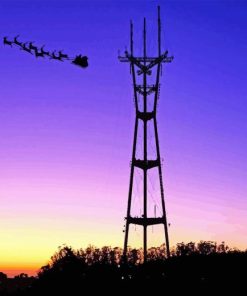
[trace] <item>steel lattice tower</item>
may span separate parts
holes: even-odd
[[[168,229],[165,204],[161,162],[157,123],[156,117],[157,109],[157,101],[159,97],[160,87],[160,80],[162,63],[168,63],[172,61],[174,57],[168,57],[168,50],[161,54],[161,31],[160,8],[158,5],[158,55],[155,57],[148,57],[146,50],[146,20],[144,17],[143,42],[143,56],[141,57],[134,56],[133,39],[133,22],[130,23],[130,53],[126,50],[124,56],[119,56],[120,62],[129,62],[133,81],[135,109],[136,113],[132,156],[128,200],[125,230],[124,251],[124,256],[126,257],[128,244],[129,228],[130,224],[134,224],[143,226],[143,239],[144,263],[147,259],[147,227],[152,225],[163,224],[164,229],[167,257],[170,257]],[[161,217],[148,217],[147,206],[149,195],[148,197],[147,179],[149,170],[154,169],[158,169],[162,213]],[[133,185],[133,181],[136,168],[143,170],[143,215],[132,217],[131,212]],[[151,124],[154,130],[156,157],[155,159],[150,159],[148,152],[148,128]],[[136,149],[138,140],[137,135],[141,120],[143,122],[142,139],[143,155],[142,159],[136,159]],[[152,95],[152,109],[148,111],[147,101]],[[152,78],[155,84],[149,84],[148,82]],[[142,81],[137,84],[137,78]],[[142,102],[137,98],[141,96]]]

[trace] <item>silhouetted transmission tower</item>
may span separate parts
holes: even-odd
[[[124,56],[119,56],[120,62],[126,62],[130,63],[132,77],[134,90],[134,98],[136,114],[132,157],[129,188],[127,212],[125,229],[124,256],[126,256],[128,243],[129,229],[130,224],[140,225],[143,226],[143,239],[144,263],[147,259],[147,227],[152,225],[163,224],[164,228],[166,249],[168,258],[170,256],[168,230],[165,205],[160,152],[156,117],[157,105],[157,101],[159,97],[160,87],[160,79],[162,63],[168,63],[172,61],[174,57],[168,57],[168,50],[161,54],[161,32],[160,7],[158,7],[158,57],[148,57],[146,51],[146,20],[144,17],[143,42],[143,56],[140,57],[134,56],[133,39],[133,23],[130,24],[130,53],[126,50]],[[148,171],[156,168],[158,171],[160,189],[162,213],[160,217],[150,217],[147,210],[148,200],[150,196],[148,194]],[[143,172],[143,214],[139,216],[131,216],[133,184],[135,169],[141,169]],[[154,128],[155,148],[156,159],[150,159],[148,145],[148,131],[150,126]],[[139,126],[143,127],[141,140],[142,150],[143,150],[141,159],[136,159],[136,153],[137,147]],[[150,101],[152,107],[149,109]],[[152,80],[153,84],[148,83]]]

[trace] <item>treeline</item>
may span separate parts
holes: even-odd
[[[199,289],[201,292],[220,291],[220,296],[225,291],[229,292],[231,288],[235,290],[234,295],[239,295],[235,292],[239,288],[244,287],[247,280],[247,251],[240,251],[236,249],[231,249],[223,241],[220,245],[210,241],[202,241],[196,244],[192,242],[188,243],[180,243],[174,248],[172,248],[170,258],[165,257],[166,251],[165,246],[148,249],[148,259],[147,263],[143,264],[143,254],[142,249],[129,249],[127,255],[127,260],[123,260],[123,253],[121,248],[114,248],[108,247],[98,248],[91,246],[85,249],[75,250],[68,246],[62,246],[58,250],[51,258],[50,262],[45,266],[41,267],[36,278],[29,287],[19,291],[14,295],[30,295],[34,296],[45,295],[84,295],[85,291],[107,293],[112,293],[118,291],[128,293],[132,292],[150,291],[151,294],[167,289],[171,289],[173,293],[180,291],[194,293]]]
[[[123,263],[123,249],[119,247],[115,247],[105,246],[101,248],[98,248],[92,245],[91,245],[84,249],[75,250],[71,247],[65,245],[60,247],[59,247],[57,252],[52,256],[49,264],[45,266],[41,267],[39,274],[41,275],[44,272],[56,266],[56,264],[68,256],[74,256],[79,259],[83,263],[89,265],[97,263],[112,264],[116,264]],[[219,244],[215,242],[209,241],[201,241],[198,243],[191,242],[187,243],[178,243],[175,248],[174,246],[170,251],[172,257],[179,256],[183,256],[195,254],[207,255],[217,253],[232,253],[241,252],[235,248],[230,248],[223,242]],[[165,243],[159,247],[153,247],[149,248],[147,253],[148,261],[157,260],[166,260],[166,250]],[[134,265],[143,263],[144,259],[143,254],[143,249],[134,249],[129,247],[127,253],[127,263],[130,264],[134,264]]]

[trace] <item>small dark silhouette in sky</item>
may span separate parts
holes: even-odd
[[[26,42],[22,44],[20,50],[23,50],[31,54],[33,54],[31,49],[25,45],[29,43],[27,42]]]
[[[60,57],[63,58],[68,59],[69,58],[67,54],[64,54],[62,50],[61,50],[59,51],[58,52]]]
[[[30,50],[38,51],[38,48],[37,47],[33,45],[33,42],[29,42],[29,46]]]
[[[16,39],[20,36],[18,34],[15,38],[14,36],[14,43],[19,46],[22,46],[22,42],[20,42]]]
[[[44,53],[40,50],[40,53],[38,50],[34,50],[34,51],[36,58],[40,57],[44,57]]]
[[[41,50],[42,53],[47,56],[50,56],[50,52],[49,51],[45,51],[44,49],[45,45],[43,45],[40,50]]]
[[[59,60],[59,61],[63,61],[61,56],[59,54],[57,57],[55,53],[57,52],[55,51],[54,50],[50,56],[50,59]]]
[[[3,41],[4,45],[8,45],[12,47],[13,42],[8,40],[6,35],[4,38],[3,36]]]
[[[84,68],[88,67],[88,58],[85,56],[79,55],[71,62],[74,64],[80,66]]]
[[[36,58],[40,57],[44,58],[45,56],[50,57],[51,60],[55,60],[63,62],[67,60],[73,61],[71,63],[81,67],[84,68],[88,67],[88,57],[86,56],[78,55],[74,58],[68,56],[70,55],[63,53],[63,49],[58,51],[58,55],[56,54],[56,50],[51,52],[49,51],[45,51],[44,49],[44,45],[40,48],[39,49],[36,45],[35,46],[33,41],[31,42],[20,42],[18,39],[19,35],[18,35],[14,37],[13,41],[10,41],[7,36],[3,37],[3,41],[4,45],[7,45],[13,47],[13,44],[21,48],[19,49],[27,52],[33,55],[34,54]]]

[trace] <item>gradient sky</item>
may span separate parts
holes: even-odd
[[[156,5],[161,4],[163,50],[168,49],[175,59],[163,69],[161,93],[159,104],[158,119],[166,198],[171,243],[207,240],[226,241],[230,246],[245,249],[247,245],[247,162],[246,158],[247,144],[247,89],[246,85],[247,69],[247,1],[74,1],[69,0],[51,1],[26,1],[0,0],[0,35],[10,37],[20,34],[20,40],[35,41],[37,45],[46,44],[46,49],[62,49],[71,55],[82,53],[89,56],[89,67],[84,70],[69,63],[62,63],[45,59],[38,60],[17,48],[11,48],[0,45],[0,178],[0,270],[11,275],[24,271],[32,274],[49,259],[57,247],[65,243],[77,248],[93,244],[99,246],[107,245],[122,246],[124,217],[126,212],[134,118],[132,83],[128,65],[119,63],[117,58],[119,49],[123,52],[129,42],[129,20],[134,19],[136,53],[142,52],[141,29],[143,17],[147,16],[148,36],[148,54],[154,54],[156,38]],[[150,245],[161,244],[163,233],[156,227],[150,234]],[[132,229],[131,246],[139,246],[142,232]]]

